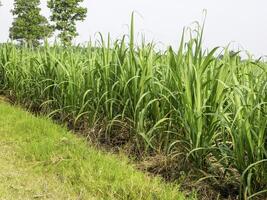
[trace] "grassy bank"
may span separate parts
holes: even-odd
[[[267,62],[250,58],[242,59],[238,53],[230,52],[226,47],[220,55],[217,47],[209,51],[202,48],[203,29],[199,27],[189,34],[184,33],[181,39],[180,47],[176,52],[170,47],[164,52],[158,52],[153,44],[147,44],[135,45],[133,21],[128,41],[127,36],[113,42],[109,38],[105,41],[100,35],[100,45],[89,44],[85,47],[72,47],[64,48],[58,45],[35,48],[18,47],[12,44],[5,44],[0,47],[0,86],[4,93],[15,98],[17,102],[24,104],[36,111],[40,111],[60,121],[67,122],[71,128],[88,130],[88,136],[97,138],[102,142],[122,148],[127,147],[131,153],[140,157],[144,155],[163,154],[172,158],[177,158],[177,164],[191,163],[204,174],[206,179],[217,185],[227,187],[231,190],[235,189],[240,199],[265,195],[267,186],[267,85]]]
[[[20,109],[8,105],[4,103],[0,103],[0,141],[1,145],[0,154],[0,199],[32,199],[36,198],[41,199],[163,199],[170,200],[185,199],[183,195],[179,191],[177,185],[165,184],[157,178],[151,178],[137,171],[130,165],[125,157],[117,157],[107,153],[103,153],[88,146],[87,142],[75,136],[59,126],[54,124],[49,120],[42,118],[37,118]]]

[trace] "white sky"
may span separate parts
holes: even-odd
[[[85,0],[83,4],[88,8],[87,19],[83,22],[78,24],[78,30],[80,35],[75,39],[76,43],[82,43],[88,41],[90,37],[95,40],[95,33],[100,32],[105,35],[110,31],[112,39],[115,39],[123,34],[128,33],[128,28],[127,26],[130,22],[130,17],[132,10],[137,12],[135,27],[137,33],[144,33],[147,40],[153,40],[158,43],[159,48],[169,45],[177,46],[184,26],[188,26],[194,21],[202,19],[203,8],[208,10],[205,32],[205,46],[209,48],[216,46],[226,46],[229,42],[233,42],[234,49],[241,48],[249,51],[258,56],[267,55],[267,0],[163,0]],[[8,38],[8,31],[12,21],[12,16],[10,13],[13,4],[13,0],[2,0],[3,5],[0,9],[0,42],[5,42]],[[42,0],[42,13],[48,18],[49,12],[46,6],[46,1]]]

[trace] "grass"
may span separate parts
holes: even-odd
[[[0,153],[0,199],[106,199],[164,199],[168,200],[173,199],[185,199],[177,185],[165,184],[158,178],[152,178],[135,170],[126,158],[122,156],[119,158],[111,154],[101,152],[89,146],[85,140],[77,137],[63,128],[54,124],[49,120],[45,118],[37,118],[26,112],[16,107],[0,102],[0,142],[1,146]]]
[[[257,196],[263,199],[267,193],[267,88],[267,63],[261,59],[257,60],[248,55],[247,58],[241,58],[238,52],[234,53],[224,47],[220,54],[218,46],[208,51],[202,48],[204,26],[197,25],[192,31],[184,31],[181,40],[179,49],[175,52],[171,46],[163,52],[157,51],[154,44],[143,41],[140,45],[136,45],[134,34],[134,17],[132,16],[130,33],[113,42],[109,37],[105,40],[100,33],[98,44],[89,43],[83,47],[76,47],[72,46],[65,48],[57,44],[53,45],[46,44],[42,47],[34,48],[23,47],[8,43],[0,46],[0,87],[4,94],[11,96],[18,102],[59,121],[68,123],[71,128],[90,130],[89,137],[96,136],[101,142],[112,144],[117,147],[131,146],[131,152],[138,157],[160,154],[173,158],[178,157],[177,165],[189,162],[205,174],[204,179],[208,179],[218,185],[234,185],[239,188],[237,192],[240,199],[247,199]]]
[[[0,199],[32,199],[36,198],[45,199],[75,199],[77,196],[73,190],[65,184],[60,181],[57,176],[46,172],[42,174],[40,172],[34,171],[32,166],[33,162],[27,162],[21,159],[18,155],[18,151],[17,146],[14,141],[6,136],[4,138],[1,131],[1,138],[0,145],[1,143],[0,160]]]

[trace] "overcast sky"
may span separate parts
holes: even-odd
[[[235,48],[241,48],[249,51],[257,56],[267,55],[267,0],[85,0],[83,4],[88,8],[88,12],[87,19],[83,22],[78,24],[79,35],[75,40],[76,43],[83,43],[89,40],[90,36],[94,40],[96,31],[105,34],[110,32],[113,39],[118,37],[125,33],[128,33],[128,25],[130,22],[130,17],[132,10],[137,12],[135,28],[137,32],[145,34],[147,40],[153,40],[158,43],[159,48],[169,45],[177,46],[180,38],[181,32],[184,26],[189,26],[192,22],[197,20],[201,21],[203,14],[203,9],[207,9],[208,13],[207,16],[205,32],[205,46],[209,48],[216,46],[225,46],[230,42],[234,42],[232,46]],[[10,13],[13,4],[13,0],[2,0],[3,5],[0,9],[0,24],[1,28],[0,35],[0,42],[5,42],[8,38],[8,31],[12,21],[12,16]],[[46,7],[46,0],[41,0],[42,4],[42,12],[47,18],[49,15],[49,11]]]

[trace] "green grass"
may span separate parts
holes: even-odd
[[[165,184],[158,178],[152,178],[134,169],[134,168],[125,157],[101,152],[89,146],[85,140],[77,137],[63,128],[54,124],[48,119],[35,117],[28,113],[16,107],[12,107],[4,103],[0,103],[0,142],[1,146],[0,153],[0,199],[87,199],[161,199],[172,200],[185,199],[177,185]]]
[[[100,34],[98,44],[89,43],[83,47],[72,46],[65,48],[57,44],[53,45],[46,44],[36,48],[29,48],[8,43],[0,45],[0,90],[13,98],[18,102],[34,110],[40,111],[44,114],[63,122],[67,122],[73,127],[79,129],[85,127],[91,130],[93,137],[98,136],[100,140],[106,143],[130,146],[135,155],[148,156],[152,154],[162,154],[171,158],[182,157],[177,164],[189,162],[205,174],[204,178],[208,178],[218,185],[235,185],[239,190],[239,198],[247,198],[256,196],[267,195],[267,65],[263,59],[254,59],[249,55],[245,58],[241,58],[238,52],[234,53],[225,47],[220,54],[217,47],[210,50],[203,49],[203,27],[198,25],[191,30],[184,31],[177,52],[171,46],[161,53],[157,51],[154,44],[143,41],[140,45],[136,45],[136,40],[134,36],[134,20],[132,16],[131,33],[113,42],[109,36],[106,41]]]

